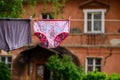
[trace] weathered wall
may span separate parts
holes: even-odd
[[[83,34],[79,35],[69,35],[69,37],[63,41],[62,45],[66,46],[71,51],[78,57],[83,67],[84,66],[85,68],[85,61],[86,57],[101,57],[102,59],[102,71],[104,71],[108,73],[109,74],[113,72],[120,73],[120,69],[118,68],[120,65],[117,61],[119,61],[120,54],[119,56],[120,51],[119,48],[116,48],[112,47],[113,51],[111,56],[105,61],[105,58],[109,55],[110,51],[111,48],[108,46],[112,45],[110,44],[110,40],[114,38],[115,39],[120,39],[120,34],[118,33],[118,29],[120,29],[120,23],[119,18],[120,20],[120,15],[117,14],[120,14],[119,7],[120,9],[119,2],[120,1],[116,1],[112,0],[107,3],[110,5],[110,6],[108,10],[107,10],[105,15],[105,19],[109,21],[105,21],[105,33],[108,33],[105,35],[98,35],[96,39],[96,43],[108,45],[106,48],[106,46],[102,47],[93,47],[95,48],[87,47],[83,47],[82,49],[81,45],[87,45],[87,42],[88,38],[86,34],[84,34],[84,21],[71,21],[70,24],[71,24],[70,27],[73,28],[80,28],[80,29]],[[81,9],[79,8],[80,4],[84,1],[80,0],[70,0],[65,6],[63,10],[63,13],[60,14],[63,14],[65,16],[65,20],[66,19],[70,17],[72,19],[84,19],[84,16],[83,9]],[[36,18],[37,16],[39,19],[41,13],[43,13],[42,4],[37,4],[36,12],[37,14]],[[49,5],[47,8],[47,12],[52,12],[51,8]],[[72,45],[72,47],[70,48],[66,45]],[[79,47],[74,46],[76,45],[79,45]],[[29,16],[25,16],[28,18],[29,18]],[[62,17],[58,18],[61,19],[61,18]],[[112,66],[111,64],[112,62]]]
[[[105,57],[109,55],[110,51],[110,48],[105,47],[101,47],[95,48],[97,47],[91,48],[87,47],[81,48],[83,47],[73,47],[76,45],[87,45],[87,39],[88,39],[86,35],[84,34],[82,36],[80,35],[69,35],[69,37],[63,41],[62,45],[66,46],[67,48],[66,44],[69,45],[73,44],[71,48],[68,47],[68,49],[74,53],[79,59],[83,66],[85,66],[85,61],[86,57],[90,56],[91,57],[95,57],[99,56],[102,57],[102,71],[104,71],[110,74],[110,73],[115,72],[120,73],[120,69],[119,68],[120,64],[116,61],[119,61],[120,53],[119,55],[120,51],[119,48],[112,48],[113,50],[112,55],[107,59],[106,64],[104,64],[105,60]],[[120,39],[120,34],[119,36],[118,31],[120,28],[120,12],[119,8],[120,9],[119,5],[120,1],[116,0],[112,0],[108,1],[108,3],[110,6],[108,10],[106,11],[105,16],[105,33],[107,33],[107,34],[102,36],[95,40],[99,43],[105,44],[110,46],[111,45],[110,42],[111,39]],[[60,14],[63,14],[65,17],[65,19],[71,18],[72,19],[84,19],[84,16],[83,9],[80,9],[79,7],[83,0],[70,0],[65,6],[63,10],[63,13]],[[84,33],[84,26],[84,21],[81,21],[77,20],[79,21],[71,21],[70,24],[71,28],[80,28],[81,32]],[[39,3],[35,9],[36,14],[36,18],[40,18],[40,14],[43,13],[43,8],[42,3]],[[52,9],[50,5],[49,5],[46,12],[52,12]],[[37,42],[36,41],[39,43],[40,42],[36,39],[34,39],[33,42]],[[25,15],[26,18],[28,18],[32,15]],[[102,42],[98,42],[101,40],[102,40]],[[25,9],[26,7],[28,11],[28,9],[26,6]],[[32,11],[30,10],[27,12]],[[62,17],[58,18],[61,19],[61,18]],[[34,32],[33,35],[34,37]],[[29,12],[31,13],[33,12]]]
[[[114,73],[120,73],[120,68],[119,70],[120,63],[119,65],[120,53],[119,55],[120,51],[119,48],[113,49],[112,50],[112,55],[110,55],[110,48],[69,48],[69,50],[75,54],[79,59],[79,60],[83,67],[87,66],[85,65],[86,61],[86,57],[90,57],[101,58],[102,60],[102,68],[101,68],[103,72],[105,72],[109,74]]]
[[[109,74],[114,73],[112,72],[120,73],[120,68],[119,70],[120,63],[119,65],[120,57],[120,46],[119,48],[112,46],[114,47],[108,47],[104,46],[100,47],[90,47],[82,46],[81,48],[81,45],[86,44],[87,46],[87,37],[85,33],[84,35],[84,21],[71,21],[70,24],[71,28],[80,28],[82,34],[73,35],[69,35],[69,37],[63,41],[62,45],[64,45],[66,47],[78,57],[80,62],[83,67],[85,67],[85,61],[86,57],[101,57],[102,59],[102,71],[104,71],[108,73]],[[103,44],[105,44],[109,46],[111,46],[110,43],[110,39],[120,39],[120,34],[118,33],[118,29],[120,29],[120,20],[119,22],[120,16],[120,7],[119,5],[120,1],[118,0],[110,0],[109,3],[110,7],[107,11],[105,15],[105,19],[109,19],[112,21],[105,21],[105,33],[110,33],[96,40],[99,42],[99,39],[104,39],[105,36],[105,40]],[[65,19],[71,18],[72,19],[84,19],[84,15],[83,10],[79,8],[79,5],[85,0],[69,0],[71,1],[67,2],[63,10],[63,13],[61,13],[61,17],[63,14],[65,17]],[[24,5],[24,9],[26,10],[24,14],[23,18],[30,18],[34,13],[35,11],[36,17],[34,18],[40,18],[40,14],[43,13],[43,3],[38,3],[34,9],[29,9],[29,5],[28,7],[25,3]],[[31,26],[32,36],[32,45],[40,44],[39,43],[39,39],[34,35],[33,30],[33,25]],[[14,63],[14,60],[19,53],[25,49],[23,48],[19,49],[16,50],[12,51],[11,50],[11,55],[15,56],[14,57],[13,60]],[[25,76],[17,77],[17,79],[14,75],[13,79],[14,78],[13,80],[23,80]],[[50,5],[48,6],[47,7],[47,12],[52,12],[52,9]],[[105,59],[110,53],[110,49],[112,49],[112,55],[106,59]],[[72,45],[72,47],[67,46],[66,44]],[[35,77],[35,73],[31,76]],[[75,45],[79,45],[80,46],[75,46]],[[58,18],[61,19],[61,18],[62,17]],[[35,66],[34,64],[33,66]],[[25,74],[24,72],[23,74]],[[34,80],[34,78],[32,79]],[[32,25],[32,22],[31,23]]]

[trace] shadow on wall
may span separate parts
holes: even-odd
[[[21,78],[21,76],[23,76],[25,72],[25,62],[23,62],[22,57],[21,59],[22,55],[18,55],[17,57],[13,62],[12,75],[12,80],[17,80]]]

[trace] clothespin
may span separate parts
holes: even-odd
[[[32,16],[30,16],[30,20],[32,21]]]
[[[70,22],[71,17],[70,15],[68,19]]]
[[[39,21],[41,19],[38,18],[36,18],[32,20],[36,21]]]

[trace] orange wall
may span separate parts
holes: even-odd
[[[86,40],[87,42],[87,37],[85,33],[84,35],[84,21],[72,21],[70,22],[70,26],[71,28],[75,27],[80,28],[81,32],[83,33],[75,35],[71,35],[71,34],[62,42],[61,46],[63,45],[73,53],[77,56],[82,66],[85,67],[85,63],[86,57],[101,57],[102,59],[102,71],[104,71],[110,74],[114,72],[116,73],[120,73],[120,63],[119,65],[120,57],[120,47],[114,47],[115,46],[109,47],[104,46],[100,47],[95,47],[96,45],[92,47],[84,46],[82,45],[87,45]],[[118,29],[120,29],[120,21],[115,21],[116,19],[119,20],[120,20],[120,7],[119,5],[120,1],[118,0],[109,0],[109,3],[110,7],[107,11],[105,15],[105,19],[109,19],[114,20],[114,21],[105,21],[105,33],[110,33],[110,35],[106,34],[102,37],[100,38],[103,39],[105,37],[104,45],[111,46],[109,42],[111,38],[112,39],[115,38],[120,39],[120,33],[118,33]],[[63,14],[65,17],[65,19],[71,18],[72,19],[84,19],[84,15],[83,10],[79,8],[79,7],[82,2],[82,1],[86,1],[84,0],[69,0],[69,2],[67,2],[63,10],[64,12],[60,15],[59,19],[63,19],[61,17]],[[44,12],[43,9],[43,3],[38,3],[33,9],[28,7],[25,3],[24,5],[25,13],[23,14],[23,18],[30,18],[35,12],[36,16],[35,18],[40,18],[40,14]],[[13,57],[13,61],[14,63],[15,59],[19,53],[25,50],[26,48],[22,47],[24,48],[17,49],[10,52]],[[39,39],[34,35],[33,29],[33,25],[31,26],[32,36],[32,45],[36,45],[40,43]],[[12,73],[16,74],[16,75],[12,76],[14,79],[15,80],[20,79],[18,80],[23,80],[25,76],[25,72],[23,75],[16,77],[16,76],[17,74],[14,72]],[[47,7],[47,11],[45,12],[53,12],[50,3],[49,4]],[[112,55],[106,59],[106,65],[105,63],[105,59],[110,53],[110,49],[112,49]],[[0,55],[5,55],[8,53],[1,53]],[[70,44],[74,45],[72,47],[66,46],[68,45],[72,45]],[[99,42],[100,40],[101,39],[96,40]],[[75,45],[80,45],[76,47]],[[32,20],[31,25],[33,22]],[[35,75],[36,74],[32,75],[35,76]],[[120,44],[118,45],[120,46]]]
[[[110,52],[110,48],[105,47],[101,47],[97,48],[96,47],[92,48],[87,47],[81,48],[83,47],[68,47],[68,49],[72,52],[79,58],[81,65],[85,67],[85,61],[86,57],[101,57],[102,59],[102,71],[104,71],[108,73],[109,74],[114,72],[119,73],[120,73],[120,68],[119,70],[120,63],[119,65],[120,57],[119,59],[120,55],[120,48],[114,48],[114,47],[112,48],[113,52],[112,51],[112,56],[111,56],[106,60],[106,64],[104,64],[105,60],[105,57],[109,55]],[[65,19],[69,18],[74,19],[84,19],[84,17],[83,10],[79,8],[79,7],[82,2],[82,0],[69,0],[71,1],[67,2],[64,8],[64,12],[60,14],[65,16]],[[105,19],[118,20],[118,19],[120,20],[120,7],[119,5],[120,1],[116,0],[110,0],[109,3],[110,7],[107,11],[105,15]],[[105,21],[105,33],[118,33],[118,29],[120,29],[120,21],[109,21]],[[82,37],[78,35],[77,37],[76,35],[74,36],[71,35],[64,40],[66,41],[63,41],[62,45],[67,44],[80,44],[81,46],[81,42],[80,38],[82,38],[83,41],[81,41],[85,44],[87,43],[85,42],[87,38],[84,36],[82,36]],[[71,21],[70,26],[72,27],[70,28],[75,27],[81,28],[79,29],[81,30],[83,34],[84,32],[84,21]],[[36,14],[36,18],[40,18],[40,14],[43,13],[43,5],[42,3],[38,3],[34,9]],[[29,9],[25,4],[25,8],[27,12],[24,14],[24,18],[28,18],[34,13],[32,12],[34,11],[30,10]],[[120,36],[119,33],[116,37],[115,35],[109,36],[105,36],[106,38],[106,40],[104,44],[109,44],[109,40],[113,38],[119,38],[120,40]],[[51,9],[50,2],[48,6],[47,7],[47,11],[45,12],[52,12],[52,7]],[[40,43],[39,42],[34,36],[34,32],[33,34],[32,34],[34,38],[33,41],[34,42]],[[29,14],[29,15],[26,14],[30,13]],[[58,18],[61,19],[61,17]]]
[[[120,64],[119,63],[120,59],[120,55],[119,52],[120,54],[120,49],[119,48],[117,49],[112,49],[112,54],[113,55],[109,56],[110,54],[110,48],[67,48],[72,52],[78,57],[80,62],[83,67],[87,66],[85,64],[86,57],[97,57],[102,59],[102,71],[108,73],[108,74],[115,73],[120,73],[120,69],[119,68]],[[109,57],[107,59],[105,59],[108,55]]]
[[[108,56],[110,52],[110,48],[104,47],[92,47],[94,48],[86,47],[70,47],[64,46],[67,48],[72,52],[78,57],[80,62],[83,67],[85,67],[85,61],[86,57],[101,57],[102,59],[102,71],[104,71],[108,73],[109,74],[114,73],[112,72],[120,73],[120,63],[119,65],[120,57],[120,48],[112,48],[112,56],[111,56],[106,60],[106,64],[104,64],[105,60],[106,59],[104,58]],[[83,10],[79,8],[79,6],[83,0],[71,0],[65,5],[64,12],[60,14],[63,15],[64,15],[66,20],[69,16],[71,19],[84,19],[84,17]],[[110,0],[110,7],[108,11],[106,12],[105,17],[107,19],[120,19],[120,7],[119,5],[120,1],[118,0]],[[25,3],[24,5],[24,9],[26,10],[23,16],[23,18],[30,18],[30,16],[34,14],[35,11],[36,17],[34,18],[40,18],[40,14],[43,13],[43,5],[42,3],[38,3],[34,9],[30,9]],[[67,44],[77,44],[82,45],[81,43],[87,44],[86,43],[86,39],[87,40],[86,36],[82,36],[76,35],[75,36],[69,35],[69,37],[63,41],[62,45]],[[118,29],[120,29],[120,21],[105,21],[105,33],[117,33]],[[84,21],[71,21],[70,26],[72,27],[70,28],[75,27],[79,27],[83,34],[84,32]],[[32,44],[37,45],[35,44],[39,44],[39,42],[38,38],[34,35],[33,30],[33,26],[31,26],[32,32]],[[109,39],[114,38],[119,38],[120,40],[120,36],[119,34],[116,36],[107,36],[106,39],[105,44],[109,44]],[[12,55],[18,54],[25,49],[17,49],[17,50],[11,51]],[[47,12],[52,12],[52,8],[49,2],[49,5],[47,7]],[[82,38],[83,41],[79,40]],[[61,18],[62,17],[58,18],[61,19]]]
[[[79,7],[82,2],[82,0],[69,0],[71,1],[67,2],[63,10],[64,10],[59,17],[59,19],[62,19],[62,17],[60,16],[64,15],[65,17],[65,19],[71,18],[72,19],[84,19],[84,16],[83,9],[80,9]],[[109,3],[110,7],[109,8],[106,12],[105,17],[105,19],[111,19],[113,20],[120,19],[120,15],[118,14],[120,14],[120,10],[118,9],[120,9],[119,5],[120,1],[116,0],[110,0]],[[31,17],[34,13],[36,14],[36,18],[41,18],[40,15],[40,14],[44,12],[43,9],[43,3],[38,3],[33,9],[31,8],[27,8],[30,7],[25,5],[27,4],[23,4],[26,6],[24,6],[25,12],[23,16],[25,18],[30,18],[30,15]],[[120,27],[119,24],[120,26],[120,21],[105,21],[105,32],[109,33],[112,32],[114,33],[117,32]],[[79,27],[82,31],[83,33],[84,31],[84,21],[71,21],[71,27]],[[46,12],[53,12],[50,3],[47,5],[47,9]],[[113,28],[114,27],[116,28]]]

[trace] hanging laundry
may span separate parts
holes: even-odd
[[[24,46],[29,44],[30,42],[31,44],[31,33],[30,24],[30,20],[28,19],[0,19],[0,49],[4,50],[8,52],[8,51],[16,49]]]
[[[41,43],[49,48],[54,48],[60,45],[61,42],[68,36],[70,27],[69,22],[69,20],[41,20],[37,21],[34,21],[34,31],[36,36],[40,39]]]

